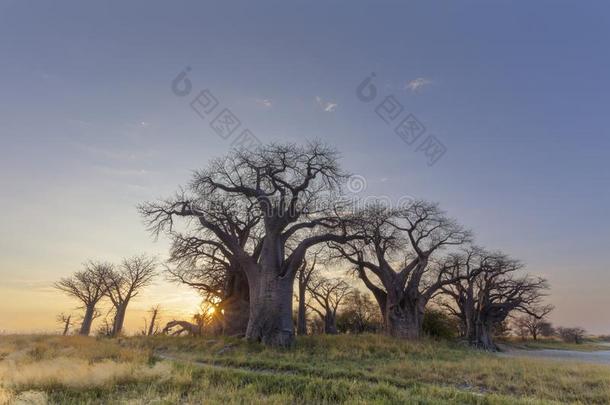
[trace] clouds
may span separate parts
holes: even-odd
[[[315,96],[314,101],[314,105],[319,108],[324,112],[331,113],[335,112],[338,106],[338,103],[324,98],[320,96]],[[257,98],[253,100],[256,105],[265,109],[269,109],[275,106],[276,102],[270,99],[264,98]],[[282,102],[278,105],[281,107]]]
[[[316,96],[315,100],[317,104],[323,111],[328,112],[334,112],[339,104],[330,101],[326,101],[321,98],[320,96]]]
[[[267,108],[269,108],[273,106],[272,100],[268,99],[255,99],[255,103],[260,106]]]
[[[418,78],[408,82],[405,86],[405,89],[410,91],[414,93],[419,93],[423,87],[427,86],[433,83],[431,80],[424,78]]]

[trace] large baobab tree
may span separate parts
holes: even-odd
[[[324,334],[338,334],[336,321],[337,317],[337,310],[343,301],[352,291],[352,287],[342,279],[330,279],[319,276],[307,285],[307,289],[315,304],[308,306],[319,315],[324,324]]]
[[[445,285],[454,281],[449,270],[452,264],[436,261],[433,256],[445,247],[461,245],[471,240],[471,234],[443,213],[436,204],[420,201],[415,201],[407,206],[399,209],[391,209],[380,204],[367,207],[362,213],[362,232],[366,235],[365,239],[332,246],[342,257],[352,264],[359,277],[376,298],[383,316],[386,332],[390,335],[403,338],[416,338],[421,335],[425,307],[430,300]]]
[[[93,321],[96,315],[96,307],[100,300],[104,297],[106,289],[104,281],[104,275],[112,270],[112,265],[107,263],[89,261],[91,262],[86,263],[83,270],[75,273],[69,277],[63,278],[53,285],[55,288],[79,300],[85,312],[83,316],[79,334],[85,336],[89,335]]]
[[[293,284],[297,271],[310,247],[330,241],[341,242],[357,238],[348,232],[348,217],[337,216],[337,207],[333,202],[334,192],[339,189],[346,176],[339,168],[336,151],[319,143],[310,143],[304,146],[271,144],[252,150],[236,150],[224,158],[213,161],[207,169],[197,172],[190,186],[192,197],[183,197],[161,204],[146,204],[140,208],[154,230],[169,229],[171,222],[167,217],[188,216],[197,218],[199,225],[214,236],[209,242],[215,245],[246,274],[249,289],[250,311],[246,336],[249,340],[260,341],[268,345],[285,346],[293,344],[292,303]],[[227,227],[224,220],[215,215],[214,206],[228,203],[254,207],[259,222],[256,227],[257,238],[251,245],[240,243],[234,228]]]
[[[103,278],[106,289],[105,293],[113,304],[114,310],[114,318],[112,326],[112,336],[117,336],[121,334],[125,318],[127,308],[132,299],[139,295],[142,289],[151,284],[156,274],[156,259],[141,255],[124,259],[118,269],[112,269],[106,272]]]
[[[504,322],[510,314],[516,311],[531,315],[538,316],[536,310],[541,307],[548,285],[545,279],[519,274],[523,266],[520,262],[500,253],[492,253],[478,249],[473,250],[466,250],[458,265],[452,267],[453,275],[457,280],[453,283],[443,286],[443,290],[453,301],[455,313],[462,322],[465,335],[471,345],[487,350],[495,351],[497,348],[493,340],[493,329]]]

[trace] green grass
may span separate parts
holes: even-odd
[[[453,343],[431,341],[405,342],[378,335],[299,337],[295,348],[290,350],[272,349],[230,338],[208,337],[201,338],[137,337],[114,340],[75,337],[11,336],[0,337],[0,403],[33,398],[51,403],[88,403],[173,404],[177,403],[270,404],[378,403],[383,404],[536,404],[559,403],[610,404],[610,367],[519,358],[501,358]]]

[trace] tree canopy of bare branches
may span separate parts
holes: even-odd
[[[314,303],[308,305],[311,309],[319,315],[324,324],[324,333],[329,334],[338,334],[336,322],[337,312],[340,305],[343,301],[352,291],[352,287],[346,282],[340,279],[331,279],[319,276],[307,284],[307,289],[312,298]]]
[[[249,288],[250,310],[246,335],[248,339],[271,345],[290,346],[294,338],[291,305],[294,279],[308,249],[315,245],[331,241],[340,242],[356,239],[347,231],[349,216],[337,216],[337,205],[333,203],[334,194],[347,177],[338,166],[336,150],[315,142],[304,146],[271,144],[252,150],[236,150],[224,158],[215,160],[204,170],[197,172],[189,187],[190,195],[180,194],[176,198],[159,203],[145,204],[140,209],[153,232],[172,231],[174,217],[181,216],[196,219],[201,231],[208,236],[204,243],[221,251],[223,257],[245,273]],[[241,215],[225,215],[229,212],[241,212],[250,208],[253,221],[245,221]]]
[[[497,350],[496,346],[493,340],[493,328],[504,322],[513,311],[517,311],[534,316],[538,316],[535,311],[542,307],[542,301],[548,288],[547,280],[520,273],[523,264],[499,252],[489,252],[476,248],[464,250],[463,254],[457,258],[457,265],[453,267],[454,274],[459,280],[443,287],[444,292],[452,298],[454,312],[462,322],[465,335],[472,345],[488,350]]]
[[[53,285],[55,288],[78,300],[82,305],[84,312],[80,329],[79,334],[87,336],[90,332],[92,323],[96,313],[96,306],[106,293],[106,286],[104,282],[104,275],[108,272],[112,270],[112,265],[108,263],[90,261],[84,265],[84,269],[75,273],[69,277],[63,278]]]
[[[551,305],[542,305],[537,307],[533,307],[526,313],[524,313],[515,318],[514,322],[521,335],[530,335],[536,341],[540,335],[545,334],[545,331],[550,328],[550,325],[546,318],[549,313],[555,308]]]
[[[362,231],[367,237],[363,240],[332,245],[339,255],[353,265],[359,277],[373,294],[379,305],[384,318],[386,332],[393,336],[408,338],[417,338],[421,334],[425,306],[432,297],[445,285],[454,281],[449,270],[453,264],[434,259],[434,255],[444,247],[461,245],[470,241],[471,234],[443,213],[436,204],[423,201],[415,201],[407,206],[399,209],[392,209],[381,204],[368,206],[361,213],[362,219]]]
[[[132,299],[139,295],[142,289],[150,285],[156,275],[156,259],[141,255],[124,259],[118,269],[110,269],[104,273],[103,281],[106,289],[105,293],[110,300],[114,308],[114,317],[112,329],[112,335],[117,336],[121,334],[128,305]]]

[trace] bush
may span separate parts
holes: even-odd
[[[376,332],[383,329],[383,320],[378,306],[371,298],[369,294],[362,293],[357,290],[345,300],[342,310],[337,315],[337,329],[342,333],[356,333]]]
[[[431,337],[443,339],[451,339],[456,337],[458,333],[458,326],[456,320],[452,317],[441,311],[436,309],[429,309],[424,313],[423,328],[424,334]]]
[[[583,340],[586,332],[583,328],[577,327],[572,327],[568,328],[564,327],[561,327],[557,329],[559,335],[563,341],[567,343],[571,343],[580,344]]]

